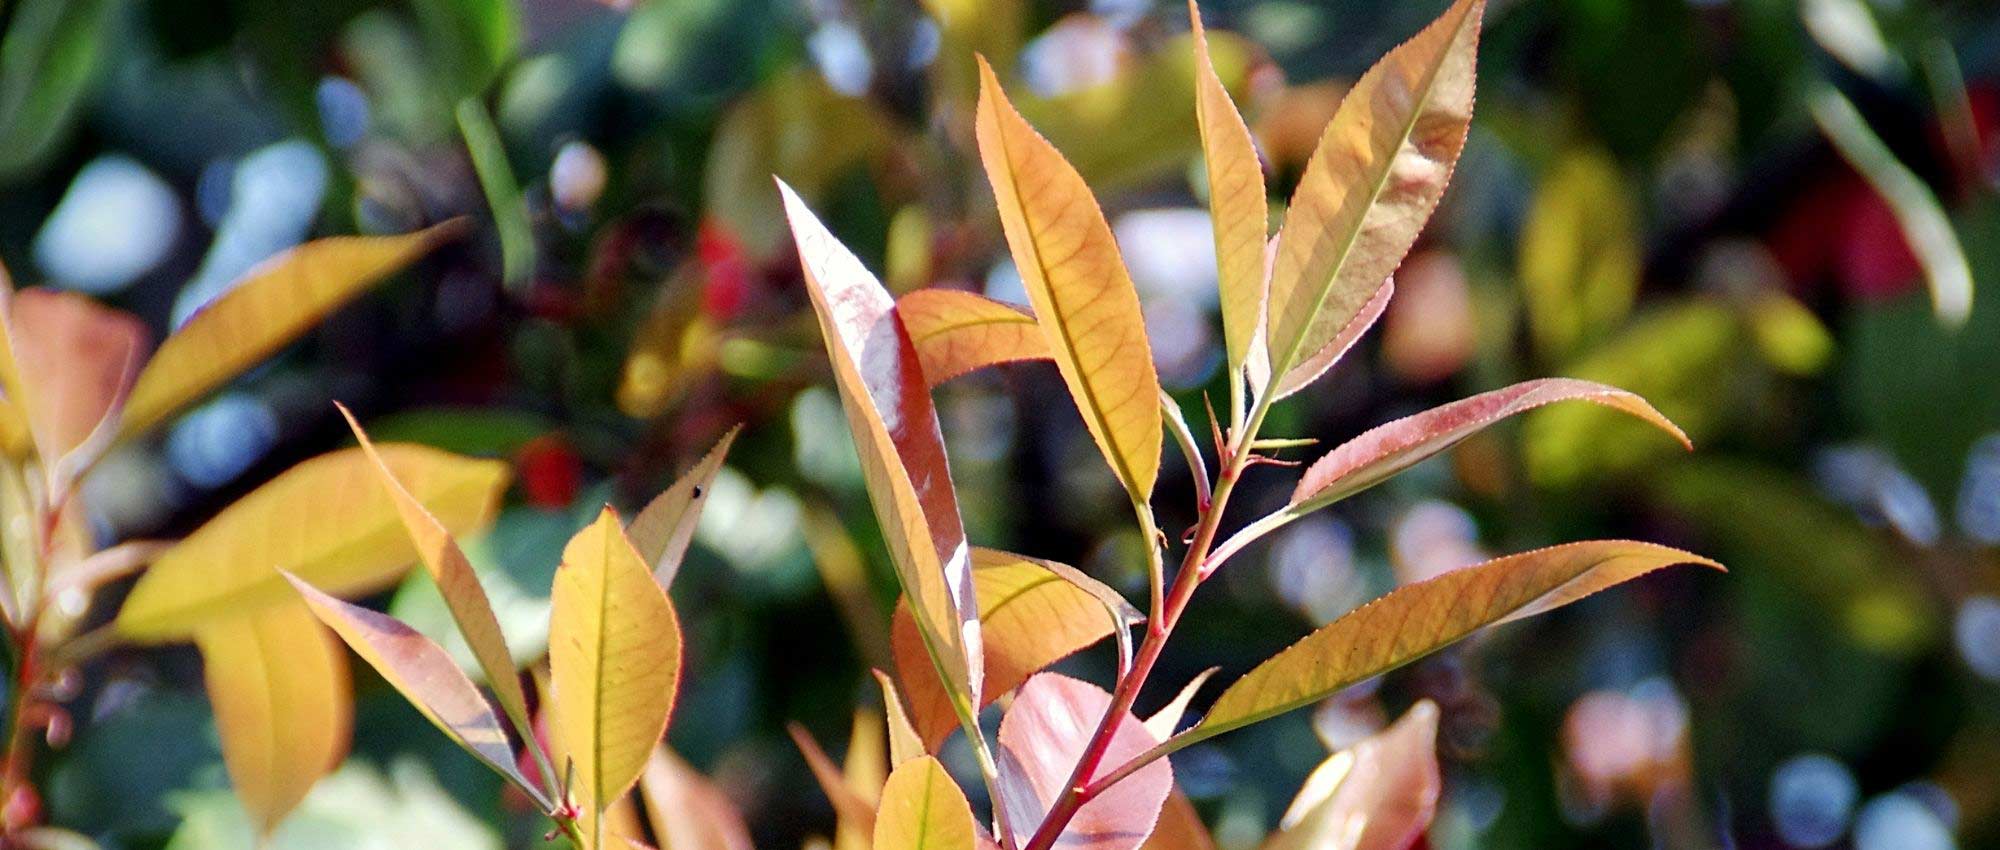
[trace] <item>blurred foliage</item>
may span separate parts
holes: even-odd
[[[893,584],[783,232],[771,175],[784,177],[897,289],[949,284],[1023,301],[971,148],[972,50],[989,56],[1026,113],[1100,190],[1148,311],[1163,380],[1185,399],[1226,396],[1210,279],[1201,190],[1183,9],[1149,1],[650,0],[626,11],[587,0],[19,0],[0,9],[0,249],[16,283],[76,288],[170,328],[184,281],[221,283],[309,235],[403,231],[466,214],[475,229],[148,441],[108,457],[85,490],[100,541],[181,535],[273,474],[347,440],[328,398],[350,403],[376,435],[513,461],[518,479],[492,531],[467,545],[522,656],[538,654],[554,552],[605,501],[634,507],[665,486],[733,422],[746,422],[673,594],[685,620],[687,682],[670,741],[745,807],[760,847],[795,847],[833,822],[782,729],[792,719],[837,742],[885,658]],[[1263,833],[1326,750],[1428,696],[1438,704],[1447,776],[1433,847],[1733,846],[1982,847],[2000,837],[2000,368],[2000,13],[1979,0],[1521,0],[1489,12],[1473,135],[1429,236],[1403,271],[1383,331],[1320,385],[1274,412],[1272,429],[1332,442],[1434,402],[1545,373],[1607,381],[1647,396],[1696,439],[1693,459],[1590,406],[1546,409],[1259,545],[1193,607],[1163,680],[1180,683],[1211,664],[1232,675],[1377,591],[1493,553],[1593,535],[1654,539],[1717,556],[1731,576],[1669,576],[1451,651],[1301,717],[1194,747],[1175,760],[1182,783],[1225,847]],[[76,736],[39,763],[45,818],[112,847],[228,847],[248,836],[228,795],[196,665],[184,648],[110,653],[71,703]],[[1122,502],[1050,367],[1026,364],[948,384],[938,401],[974,541],[1072,563],[1131,593],[1144,588]],[[528,846],[537,819],[446,748],[380,681],[357,672],[357,753],[313,794],[277,846]],[[1277,198],[1288,194],[1315,136],[1352,77],[1444,4],[1221,0],[1203,4],[1226,80],[1251,119]],[[1976,287],[1962,326],[1938,314],[1902,208],[1814,122],[1813,96],[1836,90],[1939,214]],[[441,628],[439,600],[420,573],[386,597],[398,616]],[[1285,488],[1253,474],[1240,500],[1276,507]],[[1100,651],[1063,668],[1102,677],[1112,660]],[[1188,472],[1170,456],[1162,490],[1184,493]],[[1162,498],[1169,534],[1193,513]]]

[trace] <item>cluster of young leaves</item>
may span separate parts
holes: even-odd
[[[681,479],[637,513],[628,527],[609,505],[565,546],[553,586],[545,676],[540,674],[536,715],[482,584],[447,524],[429,511],[348,414],[348,421],[419,558],[431,575],[492,694],[492,704],[442,646],[394,617],[343,601],[300,574],[283,573],[307,608],[457,744],[523,792],[581,849],[644,845],[628,792],[640,785],[657,840],[670,847],[669,830],[701,828],[712,834],[694,846],[735,847],[744,828],[728,802],[661,745],[678,690],[682,654],[680,625],[667,591],[690,544],[706,491],[721,468],[733,431]]]
[[[167,336],[148,357],[148,332],[141,319],[71,292],[0,284],[0,464],[6,576],[0,599],[16,663],[0,792],[8,802],[5,842],[27,833],[38,817],[32,766],[37,737],[59,744],[69,733],[63,705],[81,663],[115,645],[193,642],[201,651],[229,772],[253,819],[268,830],[345,751],[349,726],[346,664],[273,569],[278,564],[346,594],[372,591],[394,580],[415,554],[392,534],[394,518],[355,490],[368,462],[357,452],[335,452],[302,462],[233,504],[182,541],[132,540],[96,550],[80,484],[98,460],[122,440],[138,438],[291,342],[333,311],[429,252],[458,230],[449,224],[401,236],[330,238],[306,243],[262,264]],[[384,446],[379,460],[410,484],[413,496],[452,528],[469,529],[485,522],[508,478],[505,466],[414,446]],[[146,569],[109,624],[84,632],[95,596],[106,585]]]
[[[1440,199],[1471,122],[1481,0],[1462,0],[1370,69],[1344,97],[1303,174],[1276,238],[1271,237],[1264,174],[1245,123],[1209,63],[1198,11],[1190,2],[1199,85],[1196,103],[1214,226],[1231,398],[1225,421],[1213,423],[1215,471],[1157,379],[1136,294],[1105,219],[1082,175],[1016,111],[982,59],[975,128],[979,151],[1032,312],[954,290],[919,290],[896,300],[781,181],[781,194],[870,491],[905,598],[896,629],[899,692],[884,679],[894,769],[873,802],[819,770],[845,824],[871,820],[875,846],[1024,849],[1201,846],[1165,757],[1193,743],[1293,710],[1422,657],[1485,627],[1541,613],[1674,563],[1718,564],[1693,554],[1639,541],[1586,541],[1511,555],[1404,587],[1325,626],[1236,679],[1192,726],[1179,732],[1181,712],[1203,682],[1196,680],[1163,716],[1141,722],[1130,711],[1196,588],[1246,545],[1274,529],[1374,485],[1504,418],[1558,401],[1583,400],[1631,415],[1686,443],[1680,430],[1639,397],[1606,385],[1567,379],[1528,381],[1384,424],[1341,444],[1307,468],[1287,505],[1217,542],[1230,492],[1268,447],[1295,444],[1259,434],[1272,405],[1322,376],[1379,317],[1393,290],[1392,276]],[[1112,473],[1127,492],[1148,548],[1151,602],[1145,615],[1067,566],[972,547],[960,522],[930,389],[939,382],[988,365],[1030,359],[1052,359]],[[1375,746],[1349,753],[1337,774],[1416,778],[1407,786],[1375,778],[1310,786],[1290,827],[1312,822],[1328,832],[1273,837],[1272,846],[1404,847],[1422,828],[1436,792],[1421,781],[1430,743],[1409,729],[1435,723],[1434,709],[1420,708]],[[1173,574],[1151,508],[1165,434],[1171,431],[1195,473],[1201,517]],[[966,732],[994,806],[990,836],[930,754],[955,724]],[[1110,691],[1041,668],[1110,634],[1119,637],[1118,677]],[[1011,691],[996,742],[987,741],[976,720],[980,707]],[[1130,626],[1147,624],[1134,648]]]

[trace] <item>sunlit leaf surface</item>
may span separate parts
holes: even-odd
[[[884,786],[874,831],[874,848],[905,848],[909,850],[971,850],[974,846],[974,821],[964,796],[938,761],[930,756],[920,756],[895,769]]]
[[[1601,384],[1570,379],[1554,378],[1529,381],[1461,400],[1376,427],[1335,448],[1309,467],[1295,488],[1289,510],[1302,513],[1350,496],[1445,450],[1499,420],[1551,403],[1570,400],[1591,402],[1626,413],[1656,427],[1691,448],[1684,433],[1637,395]]]
[[[1471,117],[1482,0],[1459,0],[1443,16],[1378,62],[1347,92],[1296,188],[1281,234],[1271,282],[1267,334],[1273,375],[1282,375],[1340,334],[1404,258],[1440,198],[1463,145]]]
[[[1319,701],[1348,686],[1421,658],[1482,628],[1545,612],[1641,575],[1675,564],[1721,565],[1697,555],[1649,543],[1610,540],[1571,543],[1504,557],[1401,588],[1336,620],[1254,668],[1226,689],[1197,726],[1175,739],[1178,747]]]
[[[270,833],[324,775],[332,771],[346,754],[352,718],[349,672],[338,645],[301,602],[294,599],[236,617],[205,624],[194,636],[203,658],[204,676],[231,783],[261,835]]]
[[[974,598],[971,563],[935,411],[910,336],[886,290],[786,186],[780,185],[789,220],[876,514],[924,644],[947,685],[956,716],[968,719],[979,703],[984,680],[977,604]]]
[[[1089,430],[1116,475],[1136,503],[1144,504],[1152,493],[1160,461],[1163,427],[1157,408],[1160,388],[1137,295],[1110,229],[1090,189],[1074,168],[1009,103],[990,69],[982,66],[981,91],[976,126],[981,158],[996,199],[1010,250],[1050,349]]]
[[[1262,168],[1248,128],[1216,71],[1197,6],[1192,0],[1188,3],[1196,55],[1196,105],[1205,164],[1211,218],[1215,238],[1219,289],[1227,358],[1231,369],[1241,369],[1261,322],[1266,300],[1263,254],[1268,234],[1268,206]]]
[[[1019,308],[966,291],[933,288],[912,291],[897,300],[896,311],[909,331],[927,384],[933,387],[972,371],[996,364],[1050,357],[1048,344],[1032,315]]]
[[[1311,774],[1282,819],[1278,830],[1262,846],[1264,850],[1404,850],[1420,837],[1433,818],[1442,788],[1436,753],[1438,708],[1425,700],[1412,707],[1395,724],[1331,756]]]
[[[364,291],[417,260],[457,231],[453,223],[408,234],[382,237],[333,237],[305,243],[260,264],[218,299],[199,310],[163,341],[141,373],[122,414],[121,433],[128,436],[140,433],[259,362]]]
[[[277,570],[280,566],[328,593],[345,596],[376,591],[390,584],[418,556],[391,501],[383,498],[372,462],[357,448],[329,453],[298,464],[238,501],[158,557],[127,598],[115,623],[120,634],[143,643],[184,639],[203,622],[238,615],[296,595]],[[378,447],[383,463],[408,492],[445,528],[460,534],[486,525],[509,476],[502,463],[467,458],[420,446],[392,444]]]
[[[1092,684],[1053,673],[1040,673],[1023,685],[1002,721],[999,734],[1001,780],[1018,846],[1024,846],[1065,786],[1092,733],[1111,705],[1111,696]],[[1069,850],[1137,850],[1151,834],[1173,784],[1173,773],[1165,759],[1147,765],[1081,807],[1065,828],[1056,845]],[[1115,766],[1159,743],[1138,719],[1128,713],[1118,719],[1105,756],[1106,766]]]
[[[595,522],[578,533],[565,548],[554,586],[550,630],[551,728],[561,751],[574,763],[576,788],[587,804],[601,809],[623,794],[636,781],[667,727],[678,687],[682,653],[679,624],[665,593],[624,535],[617,515],[607,507]]]
[[[973,549],[973,577],[980,605],[989,695],[982,705],[1017,687],[1041,669],[1112,634],[1112,619],[1101,596],[1050,569],[1048,562],[996,550]],[[933,751],[957,724],[950,704],[924,658],[915,625],[900,607],[892,623],[892,642],[900,680],[909,703],[912,723]]]

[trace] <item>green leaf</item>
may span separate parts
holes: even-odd
[[[509,289],[518,289],[526,284],[535,271],[536,248],[526,202],[508,159],[504,144],[483,103],[476,98],[469,97],[459,102],[456,109],[457,122],[498,231],[502,252],[503,278]]]
[[[40,162],[60,141],[74,121],[95,74],[105,58],[109,32],[124,4],[118,0],[22,0],[9,14],[4,38],[0,38],[0,179],[10,178]]]

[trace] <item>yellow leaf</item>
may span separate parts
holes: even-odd
[[[1240,374],[1265,309],[1264,249],[1268,233],[1268,205],[1262,168],[1248,128],[1215,69],[1195,0],[1188,1],[1196,57],[1197,113],[1206,167],[1210,209],[1216,247],[1220,301],[1228,362],[1232,375]]]
[[[551,731],[575,767],[575,786],[587,806],[600,811],[632,786],[666,729],[675,698],[681,661],[680,629],[667,596],[624,536],[616,513],[606,508],[595,522],[578,533],[566,547],[554,585],[549,643],[552,694]]]
[[[223,296],[199,310],[161,344],[138,378],[123,412],[120,433],[127,437],[141,432],[272,354],[357,295],[418,259],[458,230],[453,222],[413,233],[386,237],[337,237],[308,242],[260,264]]]
[[[946,684],[955,716],[970,724],[982,693],[983,674],[978,615],[966,542],[935,411],[909,334],[886,290],[820,222],[790,188],[779,183],[806,280],[858,452],[874,510],[927,653]]]
[[[370,459],[358,448],[332,452],[298,464],[230,506],[160,556],[138,582],[117,616],[116,629],[128,639],[151,643],[184,639],[203,623],[295,597],[276,567],[282,567],[329,593],[346,597],[378,590],[392,583],[417,556],[391,502],[382,499]],[[472,459],[417,445],[389,444],[378,449],[390,472],[444,527],[462,533],[484,526],[491,518],[509,475],[504,463]]]
[[[873,674],[881,690],[884,703],[890,754],[890,768],[900,767],[904,763],[927,752],[923,741],[911,723],[902,699],[892,679],[880,670],[873,670]]]
[[[1697,555],[1649,543],[1611,540],[1570,543],[1500,558],[1401,588],[1336,620],[1262,663],[1231,685],[1195,727],[1173,740],[1176,748],[1316,702],[1354,684],[1420,658],[1489,625],[1503,623],[1552,610],[1608,587],[1674,564],[1700,564],[1720,569],[1722,565]]]
[[[902,850],[971,850],[974,846],[974,823],[967,800],[937,760],[923,755],[900,766],[890,776],[883,790],[883,797],[874,829],[874,848]]]
[[[1401,262],[1441,196],[1464,143],[1472,112],[1477,39],[1484,0],[1458,0],[1442,17],[1371,67],[1344,97],[1299,183],[1282,229],[1271,282],[1267,334],[1273,380],[1338,336]]]
[[[1164,429],[1157,408],[1160,390],[1138,298],[1108,225],[1091,191],[1077,172],[1008,102],[991,70],[983,65],[976,128],[979,148],[1011,252],[1050,349],[1091,434],[1135,504],[1146,505],[1157,477]]]
[[[525,697],[518,673],[489,600],[477,575],[451,533],[396,477],[347,407],[337,404],[391,501],[420,559],[430,573],[454,621],[481,668],[500,706],[519,730],[532,730]]]
[[[473,756],[515,784],[545,811],[554,811],[545,791],[521,773],[502,722],[480,693],[442,647],[395,618],[347,603],[321,592],[302,581],[290,579],[311,612],[369,664],[431,722]]]
[[[1623,320],[1630,311],[1637,290],[1641,259],[1634,211],[1616,164],[1606,154],[1588,150],[1569,153],[1556,163],[1537,190],[1521,233],[1519,272],[1534,341],[1543,359],[1557,362]]]
[[[343,758],[351,730],[351,699],[348,668],[336,644],[301,602],[295,599],[248,614],[204,625],[194,636],[204,661],[204,675],[230,780],[260,834],[268,835],[303,798],[320,778],[333,770]]]
[[[967,291],[926,287],[898,298],[895,309],[910,333],[927,385],[932,387],[981,368],[1008,362],[1050,358],[1049,347],[1033,316],[1020,308]]]
[[[659,746],[649,759],[639,782],[640,796],[653,829],[655,839],[663,850],[753,850],[747,827],[739,810],[726,794],[664,746]]]
[[[997,550],[978,548],[972,549],[973,579],[980,606],[989,688],[982,705],[1019,686],[1039,670],[1109,636],[1113,630],[1103,594],[1116,595],[1107,588],[1095,591],[1051,568],[1057,565],[1075,575],[1072,568]],[[933,750],[953,729],[954,717],[947,697],[924,661],[923,648],[906,610],[899,609],[892,622],[892,642],[899,678],[906,693],[914,727]],[[1136,620],[1136,611],[1123,618]]]
[[[880,718],[865,707],[854,710],[848,742],[841,768],[842,778],[848,788],[871,809],[879,805],[889,768],[885,760],[884,726]],[[835,850],[871,850],[870,837],[875,827],[873,823],[857,824],[844,820],[838,824],[835,837]]]
[[[699,462],[665,491],[653,499],[634,518],[627,529],[627,535],[662,587],[670,588],[693,537],[707,492],[722,466],[730,447],[740,430],[739,426],[731,428]]]

